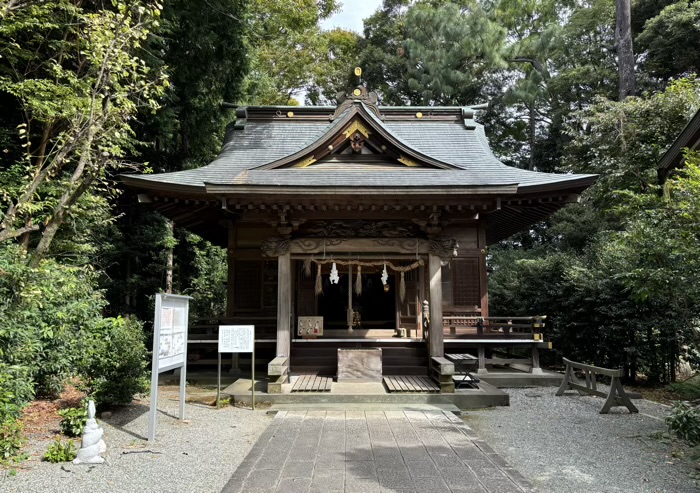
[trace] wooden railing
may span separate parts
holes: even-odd
[[[536,341],[542,340],[542,333],[547,316],[511,317],[488,317],[457,315],[450,315],[449,313],[443,316],[443,325],[444,335],[446,339],[454,338],[477,339],[496,337],[511,338],[531,338]]]
[[[478,357],[478,374],[488,374],[487,365],[508,365],[515,370],[527,370],[534,374],[542,374],[539,358],[539,349],[551,349],[551,343],[544,341],[543,333],[546,316],[513,317],[485,317],[465,315],[452,315],[448,313],[443,318],[443,330],[446,353],[457,354],[471,354]],[[530,353],[525,356],[519,356],[512,354],[515,350],[526,350]],[[468,353],[474,349],[476,354]],[[498,355],[498,351],[507,353]]]

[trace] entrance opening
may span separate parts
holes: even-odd
[[[392,336],[396,325],[396,308],[395,275],[390,275],[387,283],[389,287],[386,291],[381,281],[381,272],[367,274],[362,273],[362,291],[359,296],[355,291],[355,283],[356,279],[352,279],[352,309],[355,313],[353,331],[378,330],[383,330],[387,331],[384,335]],[[318,296],[318,315],[324,317],[325,335],[334,335],[348,336],[348,272],[341,273],[339,284],[330,284],[329,275],[323,275],[323,294]],[[379,332],[373,335],[380,336]]]

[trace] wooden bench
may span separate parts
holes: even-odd
[[[443,325],[446,330],[444,341],[446,345],[455,346],[462,348],[475,348],[478,353],[479,364],[477,374],[488,374],[486,364],[497,365],[508,365],[519,370],[528,371],[533,374],[542,374],[539,357],[539,349],[552,349],[551,343],[545,342],[542,333],[547,316],[515,317],[482,317],[471,315],[448,315],[443,317]],[[509,351],[514,348],[524,348],[530,350],[530,357],[513,357],[509,354],[505,357],[496,357],[486,358],[486,349],[505,348]]]
[[[454,363],[455,367],[454,381],[456,382],[456,388],[461,388],[464,384],[470,388],[478,388],[479,379],[471,375],[470,373],[477,366],[478,358],[468,353],[460,353],[456,354],[445,354],[446,358]]]
[[[563,360],[566,365],[566,369],[564,379],[555,396],[562,396],[566,390],[576,390],[581,395],[587,394],[607,398],[600,412],[602,414],[607,414],[612,406],[626,406],[630,413],[638,413],[638,409],[634,406],[629,397],[626,393],[620,381],[623,371],[620,369],[616,370],[603,368],[571,361],[565,358]],[[610,390],[608,394],[597,389],[597,384],[596,375],[602,375],[611,377]],[[581,385],[575,375],[573,370],[579,370],[584,372],[586,386]]]
[[[282,393],[282,384],[287,383],[288,381],[289,365],[289,357],[275,357],[268,365],[268,393],[272,394],[275,393]]]
[[[454,378],[455,370],[454,363],[443,357],[431,357],[431,377],[440,385],[440,393],[455,393],[455,388]]]

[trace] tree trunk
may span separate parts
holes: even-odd
[[[170,246],[167,253],[166,268],[165,291],[167,293],[172,294],[173,282],[173,252],[174,248]],[[173,221],[166,221],[170,236],[173,237],[174,235],[174,225]]]
[[[534,170],[534,154],[536,135],[536,115],[535,111],[534,100],[529,106],[529,132],[530,150],[530,154],[528,168],[530,171]]]
[[[619,100],[621,101],[630,96],[634,96],[636,92],[635,61],[633,50],[631,27],[631,0],[616,0],[616,21],[615,42],[618,60],[619,84]]]

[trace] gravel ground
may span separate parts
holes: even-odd
[[[145,440],[148,428],[148,401],[143,401],[117,412],[107,421],[97,420],[105,431],[104,439],[108,447],[105,465],[50,464],[39,460],[50,442],[32,442],[31,459],[22,463],[15,477],[0,474],[0,491],[4,493],[129,493],[134,492],[157,493],[219,493],[252,446],[271,421],[265,410],[255,411],[228,406],[219,410],[202,404],[188,403],[185,408],[185,422],[178,421],[178,395],[176,390],[160,387],[158,409],[157,438],[153,445]]]
[[[664,434],[666,427],[662,420],[669,407],[644,400],[633,401],[639,409],[640,414],[630,415],[625,407],[614,407],[608,415],[598,414],[605,400],[591,396],[580,397],[576,392],[567,392],[565,396],[555,397],[556,388],[528,388],[524,389],[505,389],[510,395],[510,407],[468,412],[464,418],[466,422],[484,440],[530,481],[542,493],[698,493],[700,489],[699,475],[688,461],[681,458],[688,450],[684,445]]]

